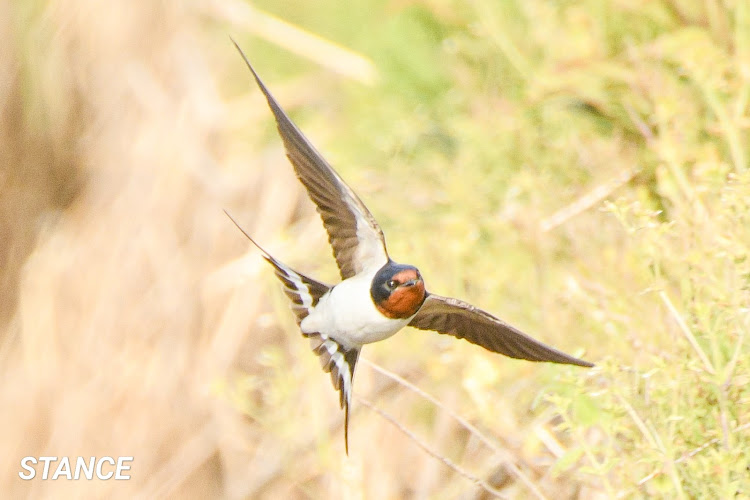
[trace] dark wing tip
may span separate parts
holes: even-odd
[[[239,52],[249,70],[250,70],[257,84],[265,96],[272,111],[278,120],[282,118],[286,118],[283,112],[273,96],[267,88],[255,70],[244,52],[235,40],[230,36],[231,40]]]
[[[257,82],[264,92],[265,94],[266,90],[264,85],[261,81],[246,55],[242,49],[239,45],[234,39],[234,38],[230,36],[230,39],[240,54],[247,66],[249,68]]]
[[[578,358],[569,355],[565,355],[564,359],[557,361],[551,361],[558,363],[578,366],[586,368],[591,368],[596,366],[594,363]]]
[[[597,366],[593,363],[585,360],[580,359],[576,359],[576,363],[570,363],[568,364],[573,364],[579,366],[589,368],[591,368]]]

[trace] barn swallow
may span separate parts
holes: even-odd
[[[294,270],[272,256],[257,244],[227,212],[230,219],[260,251],[282,283],[303,336],[310,339],[313,352],[319,356],[324,371],[330,373],[334,388],[339,391],[340,405],[345,411],[344,434],[346,451],[348,455],[348,427],[353,375],[361,349],[365,345],[391,337],[406,326],[429,330],[467,340],[488,350],[514,358],[591,367],[592,363],[571,356],[536,340],[495,316],[458,299],[441,296],[427,291],[420,271],[412,265],[395,263],[388,255],[382,230],[371,213],[356,194],[315,148],[288,116],[264,84],[237,43],[232,40],[265,97],[273,114],[289,160],[322,218],[342,280],[336,285],[325,284]]]

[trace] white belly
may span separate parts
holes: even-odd
[[[300,326],[304,333],[318,332],[329,336],[348,347],[355,347],[385,339],[393,335],[409,323],[412,318],[400,319],[393,319],[387,318],[380,313],[371,299],[370,287],[375,271],[352,277],[342,282],[321,298],[312,313],[303,320]]]

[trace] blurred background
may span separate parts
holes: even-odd
[[[388,0],[333,1],[237,0],[152,1],[30,0],[0,3],[0,459],[4,498],[632,498],[750,498],[750,359],[750,181],[748,151],[750,80],[750,4],[745,0],[560,1]],[[364,350],[355,381],[349,457],[345,456],[339,399],[299,331],[270,269],[221,211],[227,208],[274,256],[313,277],[335,283],[338,275],[318,216],[287,162],[269,110],[228,36],[237,40],[279,101],[361,197],[384,228],[393,259],[418,265],[432,291],[468,300],[519,326],[540,340],[597,363],[593,370],[511,360],[454,339],[410,330]],[[130,481],[20,481],[20,459],[27,456],[134,456]]]

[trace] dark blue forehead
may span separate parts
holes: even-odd
[[[387,299],[390,295],[390,291],[386,284],[392,277],[401,272],[407,270],[413,270],[418,273],[418,270],[415,266],[403,264],[398,264],[392,261],[388,261],[374,276],[371,286],[371,295],[375,303],[377,304]]]

